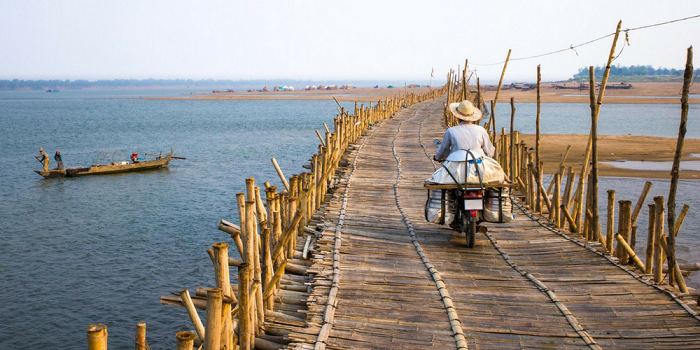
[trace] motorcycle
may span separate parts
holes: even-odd
[[[475,244],[476,232],[487,233],[487,227],[479,225],[483,221],[484,197],[486,189],[482,180],[482,176],[478,176],[480,184],[476,185],[460,184],[456,177],[448,171],[450,177],[454,180],[455,184],[439,184],[425,185],[429,192],[429,202],[431,199],[430,194],[430,190],[441,190],[439,200],[441,204],[441,212],[443,216],[440,223],[445,223],[445,218],[446,214],[452,218],[450,225],[451,228],[460,233],[464,233],[466,237],[466,244],[468,248],[473,248]],[[475,165],[477,174],[480,172],[477,161],[468,159],[470,154],[473,160],[477,158],[469,151],[467,151],[467,158],[464,163],[467,168],[465,174],[469,174],[468,168]],[[437,138],[433,143],[435,147],[439,147],[441,143]],[[447,213],[448,209],[452,212]]]

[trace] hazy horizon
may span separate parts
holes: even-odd
[[[246,2],[216,1],[201,3],[156,0],[147,2],[127,0],[116,3],[80,0],[20,2],[0,0],[0,31],[6,34],[0,38],[0,79],[36,80],[41,79],[81,80],[124,79],[206,79],[247,80],[254,79],[345,80],[428,81],[433,69],[435,82],[444,83],[446,73],[469,60],[484,84],[493,84],[498,81],[508,49],[513,49],[504,82],[534,81],[538,64],[542,64],[542,80],[547,81],[567,80],[581,67],[605,65],[613,37],[558,54],[528,59],[518,59],[563,49],[611,34],[620,19],[624,30],[700,14],[700,2],[671,1],[661,4],[650,1],[594,1],[573,4],[550,0],[527,2],[493,1],[489,2],[451,1],[437,4],[414,1],[397,4],[369,1],[342,3],[303,0],[297,1]],[[695,43],[700,27],[700,18],[667,25],[630,31],[629,46],[625,46],[625,32],[621,34],[614,64],[682,68],[685,62],[686,48]]]

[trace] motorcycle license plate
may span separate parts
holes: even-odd
[[[483,201],[480,197],[479,199],[465,199],[464,202],[464,209],[467,210],[483,210]]]

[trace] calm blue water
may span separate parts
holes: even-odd
[[[680,103],[676,104],[603,104],[601,108],[598,123],[598,135],[644,135],[668,137],[677,137],[680,120]],[[540,123],[541,133],[554,134],[589,134],[591,122],[590,107],[586,104],[542,103],[541,108],[541,119]],[[531,134],[536,133],[536,103],[519,103],[515,102],[516,111],[514,121],[514,129],[522,133]],[[689,109],[687,138],[700,138],[700,105],[692,104]],[[498,133],[503,126],[509,131],[511,114],[510,103],[499,102],[496,107],[496,123]]]
[[[123,98],[127,97],[176,95],[190,92],[167,91],[0,92],[0,201],[0,277],[4,291],[0,297],[0,311],[5,321],[0,329],[0,349],[85,348],[87,325],[104,322],[108,327],[110,348],[132,348],[136,322],[146,321],[148,341],[154,349],[174,348],[176,331],[191,329],[185,309],[160,305],[159,297],[182,289],[213,285],[213,269],[205,250],[212,243],[231,240],[216,228],[221,218],[236,222],[235,193],[244,192],[246,176],[281,185],[269,159],[275,156],[287,176],[304,171],[301,167],[317,149],[318,141],[313,129],[323,129],[322,122],[331,123],[337,109],[334,101],[157,101]],[[34,158],[41,145],[51,157],[59,149],[67,167],[93,164],[98,153],[105,150],[123,150],[125,154],[166,151],[173,147],[177,155],[188,159],[172,161],[169,169],[133,174],[45,180],[32,171],[42,168]]]
[[[212,243],[231,240],[216,228],[221,218],[236,222],[235,193],[244,191],[244,178],[251,177],[281,186],[269,159],[275,156],[287,176],[304,171],[301,167],[317,149],[318,141],[313,131],[332,121],[337,109],[333,101],[159,101],[136,99],[143,96],[174,96],[205,92],[201,90],[112,90],[106,91],[0,92],[0,249],[0,279],[5,292],[0,295],[0,313],[6,318],[0,330],[0,349],[85,348],[86,330],[89,324],[107,323],[110,348],[133,348],[135,324],[145,320],[148,340],[153,349],[174,348],[176,331],[192,329],[184,309],[160,305],[159,296],[184,289],[213,285],[213,270],[205,250]],[[169,169],[135,174],[46,180],[32,172],[42,167],[34,158],[40,146],[51,155],[60,149],[66,166],[90,165],[101,150],[124,150],[124,154],[169,151],[170,147],[187,160],[173,160]],[[674,105],[605,105],[602,111],[600,133],[676,136],[679,112]],[[588,133],[589,116],[586,105],[546,105],[542,111],[543,133]],[[683,181],[679,190],[679,203],[689,203],[692,209],[679,236],[679,256],[692,258],[699,246],[695,210],[699,208],[697,182]],[[601,179],[601,199],[607,188],[616,188],[619,198],[636,200],[644,181],[636,179]],[[523,132],[534,132],[534,104],[517,104],[516,128]],[[690,115],[688,137],[700,137],[694,114]],[[666,194],[668,185],[656,180],[651,195]],[[509,116],[509,107],[501,103],[496,116]],[[640,232],[645,232],[645,216],[639,219]]]

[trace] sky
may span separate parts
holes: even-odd
[[[466,58],[484,84],[498,82],[503,64],[485,65],[504,61],[510,48],[512,59],[532,56],[567,48],[614,32],[618,21],[622,20],[623,30],[700,14],[700,1],[596,1],[506,1],[502,0],[476,1],[320,1],[302,0],[272,1],[88,0],[0,0],[0,79],[219,79],[386,80],[427,81],[433,68],[436,82],[443,83],[449,69],[464,65]],[[700,17],[686,21],[629,32],[629,43],[613,64],[684,68],[687,47],[700,41]],[[536,80],[536,66],[541,63],[542,81],[566,80],[583,67],[605,65],[612,41],[612,36],[594,43],[554,55],[509,62],[505,82],[531,82]],[[624,39],[623,34],[618,44],[618,54]]]

